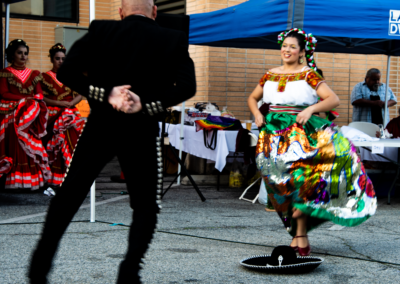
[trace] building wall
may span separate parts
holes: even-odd
[[[120,20],[120,15],[119,17],[118,9],[121,5],[121,0],[113,0],[109,1],[111,2],[110,18],[114,20]]]
[[[276,50],[221,48],[202,46],[190,46],[189,51],[195,63],[197,83],[197,94],[187,105],[200,101],[216,102],[220,107],[227,106],[240,119],[248,119],[250,115],[246,102],[247,98],[256,86],[258,81],[267,70],[281,64],[280,53]],[[387,79],[385,74],[387,57],[383,55],[357,55],[320,53],[316,52],[316,58],[317,66],[323,70],[327,83],[339,96],[341,100],[341,104],[338,109],[340,116],[336,121],[341,125],[348,124],[351,120],[352,108],[349,98],[352,89],[355,84],[363,80],[367,70],[373,67],[381,69],[383,82]],[[52,66],[48,57],[48,49],[55,44],[55,37],[54,28],[59,25],[76,25],[70,23],[16,19],[10,19],[10,39],[21,38],[25,40],[30,47],[30,53],[28,66],[33,69],[44,71],[50,70]],[[208,12],[239,4],[244,1],[212,0],[187,0],[186,6],[187,14]],[[118,9],[120,6],[121,0],[96,0],[96,19],[119,19]],[[395,57],[392,61],[391,68],[390,86],[400,100],[400,59]],[[89,0],[80,0],[79,5],[79,26],[88,27],[89,23]],[[397,106],[390,108],[391,117],[397,116]]]
[[[227,106],[240,120],[251,118],[247,105],[247,98],[257,85],[259,80],[267,70],[281,65],[280,50],[239,49],[233,48],[222,48],[195,46],[190,46],[190,53],[195,63],[198,86],[198,91],[196,95],[191,101],[208,101],[217,103],[220,107]],[[382,73],[382,83],[386,80],[387,55],[357,55],[326,53],[316,52],[316,65],[323,70],[327,84],[338,94],[342,104],[336,109],[341,116],[334,121],[340,125],[345,125],[351,122],[352,110],[350,99],[351,92],[355,84],[364,80],[366,71],[370,68],[379,68]],[[187,0],[187,14],[191,14],[209,12],[239,4],[245,1],[211,0]],[[390,83],[389,85],[400,100],[400,62],[399,58],[392,58]],[[396,117],[398,105],[390,108],[391,118]]]
[[[60,26],[74,26],[89,27],[89,0],[81,0],[79,3],[79,24],[71,23],[31,20],[10,18],[10,33],[9,37],[10,41],[17,38],[25,39],[30,48],[28,67],[34,69],[44,72],[52,68],[52,65],[48,56],[48,52],[51,46],[55,45],[55,27]],[[111,3],[107,0],[96,0],[95,10],[96,9],[95,15],[97,19],[110,19],[111,15]]]

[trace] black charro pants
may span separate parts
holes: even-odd
[[[69,224],[85,199],[93,182],[103,168],[113,157],[117,156],[126,179],[128,192],[130,196],[130,204],[133,211],[133,219],[128,239],[128,249],[125,257],[120,266],[118,279],[117,283],[141,283],[138,274],[140,261],[144,255],[152,238],[156,225],[159,208],[156,202],[157,198],[158,164],[157,160],[156,139],[158,135],[158,122],[153,122],[152,124],[140,122],[119,124],[115,121],[108,121],[104,118],[90,116],[76,148],[69,170],[61,187],[53,198],[49,207],[41,238],[32,257],[29,272],[30,283],[46,283],[46,276],[51,268],[52,262],[60,241]]]

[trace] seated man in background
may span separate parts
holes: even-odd
[[[358,121],[368,122],[376,124],[383,124],[384,118],[383,120],[385,109],[385,99],[386,85],[381,83],[380,84],[381,74],[377,68],[373,68],[367,71],[365,81],[357,84],[353,89],[351,96],[351,100],[353,107],[353,113],[352,120],[353,122]],[[388,88],[388,101],[387,106],[390,107],[397,103],[397,99],[390,88]],[[386,115],[386,121],[389,121],[389,113],[387,110]]]

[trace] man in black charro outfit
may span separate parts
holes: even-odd
[[[89,33],[73,45],[57,75],[59,80],[79,93],[87,95],[91,108],[91,113],[75,150],[69,170],[61,187],[51,202],[46,219],[41,238],[31,260],[29,275],[31,283],[46,283],[46,277],[51,268],[52,261],[60,240],[72,219],[86,197],[93,182],[105,165],[116,155],[126,178],[128,191],[130,195],[130,204],[133,209],[133,220],[129,235],[129,244],[126,256],[120,265],[118,283],[140,283],[139,272],[139,265],[155,230],[157,215],[161,207],[157,189],[162,181],[162,164],[158,122],[157,117],[168,107],[182,102],[195,95],[196,90],[195,75],[193,62],[189,56],[187,36],[183,32],[162,28],[154,21],[158,9],[151,0],[123,0],[120,12],[122,21],[93,21],[89,29]]]

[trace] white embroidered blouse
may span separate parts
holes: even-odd
[[[318,87],[324,80],[317,72],[312,69],[308,69],[297,73],[286,74],[274,73],[268,70],[266,73],[260,80],[260,84],[263,88],[263,102],[273,105],[288,105],[307,106],[312,105],[318,102],[318,96],[316,91]]]

